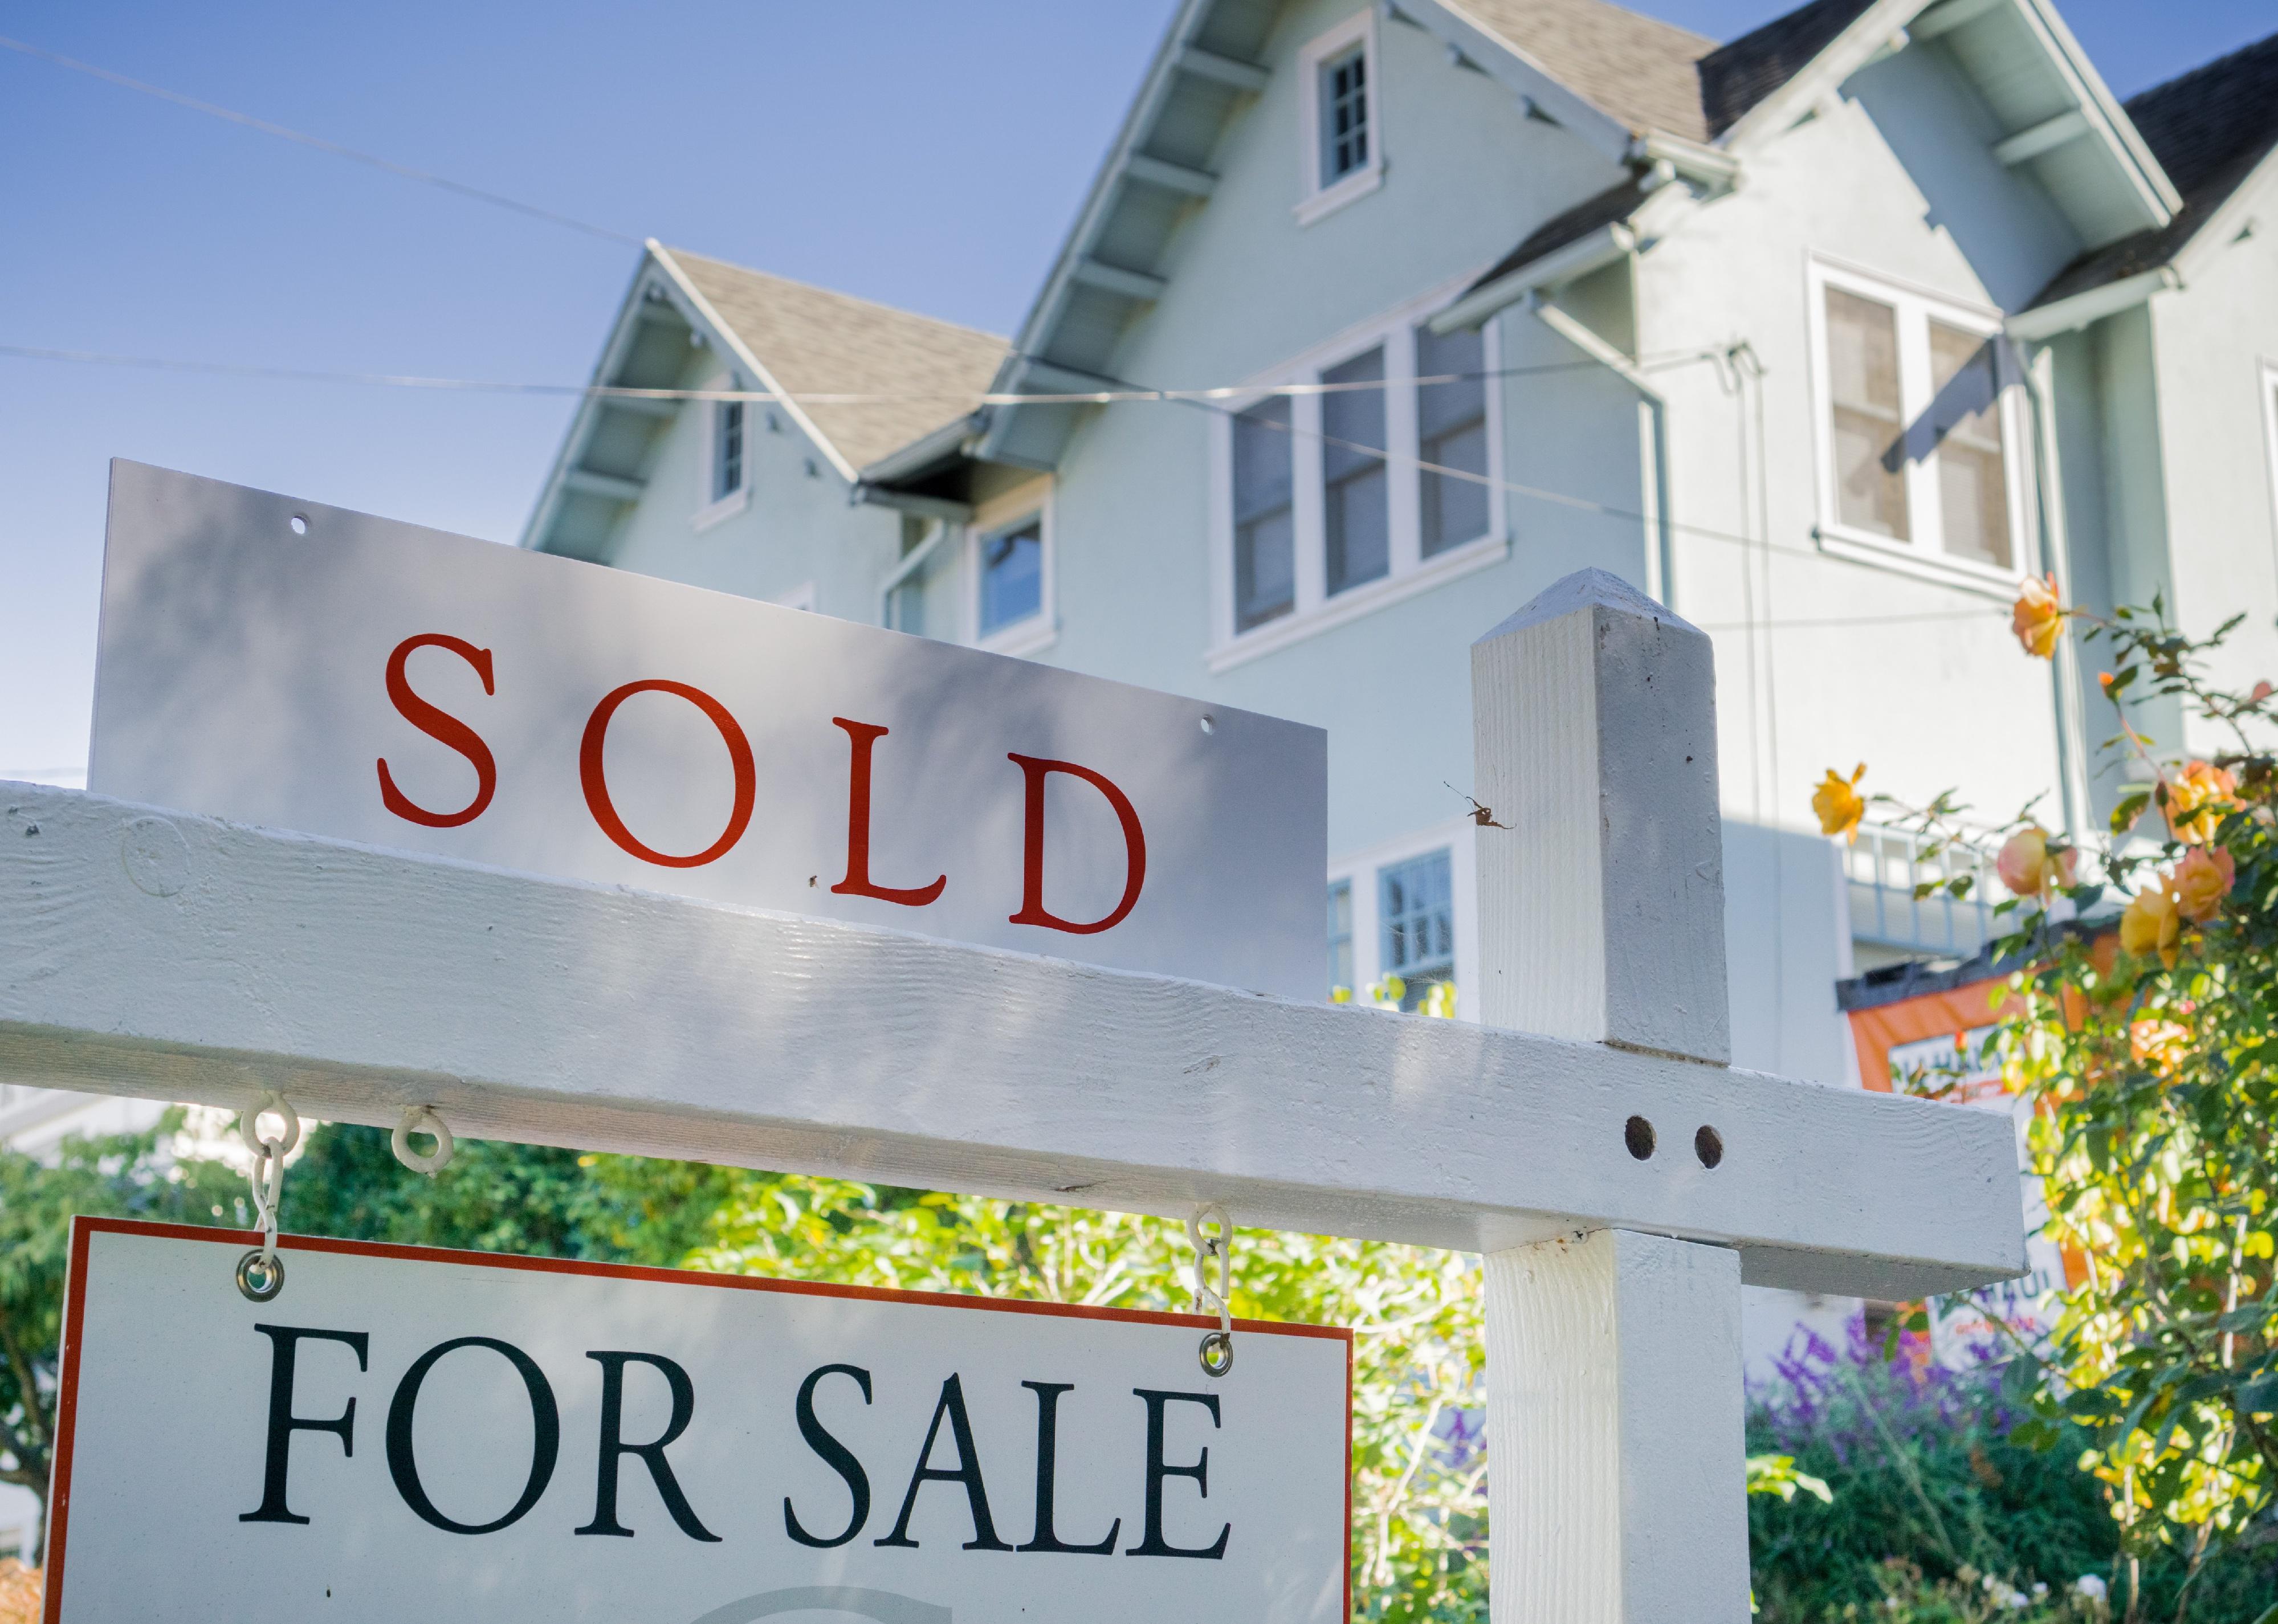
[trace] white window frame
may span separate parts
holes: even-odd
[[[1378,42],[1377,7],[1372,4],[1301,47],[1298,58],[1300,94],[1300,199],[1293,211],[1300,226],[1308,225],[1381,187],[1385,177],[1380,61]],[[1332,184],[1326,184],[1322,171],[1321,67],[1358,44],[1363,57],[1369,156],[1365,166]]]
[[[1816,255],[1808,258],[1807,277],[1817,518],[1816,538],[1822,551],[2008,601],[2023,576],[2036,571],[2031,471],[2032,442],[2018,357],[2004,335],[2001,313]],[[1910,428],[1932,400],[1929,325],[1931,321],[1986,338],[1993,345],[2012,564],[2002,568],[1945,553],[1938,462],[1935,458],[1907,462],[1905,479],[1910,539],[1901,540],[1846,525],[1839,519],[1839,487],[1836,471],[1826,301],[1831,288],[1891,307],[1896,311],[1902,408]]]
[[[1476,898],[1478,829],[1469,816],[1459,818],[1338,856],[1330,861],[1322,890],[1324,934],[1320,946],[1325,976],[1326,969],[1326,900],[1330,888],[1342,881],[1351,885],[1354,1001],[1364,1002],[1363,989],[1383,978],[1380,871],[1443,849],[1449,852],[1456,954],[1453,977],[1457,991],[1457,1018],[1477,1022],[1481,992],[1478,979],[1479,960]]]
[[[965,528],[965,642],[983,651],[1014,656],[1032,655],[1056,642],[1059,631],[1056,591],[1056,552],[1053,494],[1049,489],[1040,496],[1032,487],[980,507]],[[1036,612],[984,637],[981,633],[982,548],[987,539],[1033,520],[1039,522],[1042,551],[1039,606]]]
[[[740,483],[736,490],[713,501],[708,493],[717,487],[720,470],[720,408],[725,402],[704,401],[700,420],[704,447],[700,460],[703,483],[699,488],[707,499],[692,516],[692,530],[700,534],[747,508],[752,487],[754,415],[746,401],[742,430],[744,439]],[[739,380],[731,373],[706,385],[710,389],[732,390],[739,388]]]
[[[1422,558],[1415,328],[1449,302],[1473,278],[1465,276],[1385,313],[1247,383],[1258,393],[1228,400],[1212,421],[1211,466],[1212,635],[1205,665],[1214,675],[1508,558],[1511,545],[1503,472],[1502,392],[1492,376],[1486,382],[1489,527],[1483,535]],[[1316,384],[1323,372],[1380,344],[1385,350],[1387,485],[1390,507],[1389,566],[1387,575],[1331,597],[1326,594],[1321,395],[1299,393],[1291,400],[1295,606],[1288,613],[1245,631],[1236,631],[1234,595],[1233,440],[1235,419],[1277,385]],[[1483,365],[1491,375],[1502,368],[1499,324],[1489,323],[1483,333]]]

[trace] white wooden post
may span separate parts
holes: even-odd
[[[1508,830],[1482,829],[1478,850],[1485,1021],[1699,1062],[1705,1096],[1730,1058],[1711,650],[1708,638],[1609,575],[1594,570],[1564,578],[1473,646],[1476,793]],[[1726,1248],[1609,1227],[1492,1253],[1486,1259],[1494,1624],[1742,1624],[1748,1615],[1738,1254]],[[1609,1179],[1655,1175],[1684,1183],[1728,1177],[1723,1136],[1695,1141],[1704,1122],[1640,1109],[1601,1147]]]

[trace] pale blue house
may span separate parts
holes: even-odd
[[[1920,797],[1950,784],[2003,812],[2045,790],[2046,816],[2090,831],[2112,787],[2091,780],[2090,743],[2107,731],[2091,673],[2022,658],[2003,614],[2023,576],[2046,574],[2091,604],[2166,594],[2190,626],[2278,614],[2278,39],[2121,106],[2046,0],[1821,0],[1723,46],[1598,0],[1187,0],[1017,334],[1003,339],[652,245],[635,277],[594,381],[638,390],[784,392],[788,402],[596,396],[579,414],[531,517],[525,545],[1320,723],[1332,732],[1323,984],[1466,982],[1475,957],[1470,789],[1469,643],[1556,577],[1588,565],[1620,573],[1717,638],[1736,1061],[1839,1083],[1858,1080],[1833,984],[1875,964],[1973,952],[1985,927],[1976,905],[1919,907],[1907,846],[1875,833],[1845,852],[1809,829],[1809,787],[1826,767],[1869,760],[1880,786]],[[1052,398],[1135,389],[1222,390],[1212,398],[1090,404]],[[2241,645],[2240,666],[2278,666],[2267,630]]]

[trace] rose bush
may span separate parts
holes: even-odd
[[[2028,654],[2050,659],[2068,630],[2110,650],[2114,667],[2100,681],[2123,721],[2108,750],[2124,755],[2130,778],[2094,851],[2049,834],[2022,812],[2001,830],[1999,958],[2019,964],[2001,993],[2014,1003],[1999,1037],[2006,1081],[2034,1103],[2030,1157],[2050,1201],[2048,1230],[2078,1278],[2061,1296],[2050,1342],[2012,1361],[2007,1387],[2034,1415],[2018,1435],[2052,1445],[2081,1430],[2080,1463],[2106,1492],[2125,1559],[2114,1611],[2130,1624],[2141,1616],[2143,1560],[2172,1551],[2189,1570],[2173,1616],[2188,1616],[2193,1583],[2212,1551],[2278,1536],[2268,1518],[2278,1478],[2278,1296],[2273,1266],[2278,1221],[2278,724],[2267,682],[2242,695],[2209,685],[2202,664],[2239,622],[2196,640],[2176,629],[2160,602],[2101,619],[2060,605],[2049,583],[2029,583],[2013,610],[2012,627]],[[1918,809],[1879,797],[1932,856],[1968,838],[1961,804],[1949,793]],[[2219,744],[2200,757],[2156,742],[2132,720],[2145,698]],[[1814,798],[1831,835],[1856,827],[1831,818]],[[1938,884],[1960,896],[1974,884],[1964,876]]]

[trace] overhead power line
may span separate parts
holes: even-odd
[[[1219,385],[1189,390],[1146,388],[1103,378],[1113,386],[1092,393],[973,394],[959,392],[837,393],[654,389],[305,370],[0,344],[0,357],[214,375],[460,393],[572,398],[837,405],[885,404],[922,400],[949,400],[990,405],[1118,404],[1158,403],[1181,405],[1222,416],[1235,416],[1225,400],[1372,388],[1447,384],[1595,369],[1601,363],[1586,360],[1340,385],[1309,384]],[[1464,469],[1286,423],[1267,423],[1264,427],[1537,501],[1626,522],[1664,523],[1675,533],[1823,562],[1826,554],[1678,520],[1657,518],[1613,504]],[[1990,619],[2001,612],[1991,609],[1754,623],[1754,629],[1790,629]],[[1747,622],[1702,627],[1707,630],[1748,630]],[[1650,356],[1641,363],[1652,368],[1662,363]]]
[[[523,215],[618,243],[644,246],[644,239],[432,172],[425,171],[176,92],[16,39],[0,35],[0,47],[213,118]]]

